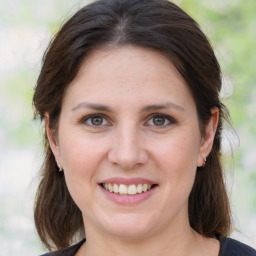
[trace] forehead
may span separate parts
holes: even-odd
[[[85,58],[77,75],[68,87],[65,96],[64,101],[76,101],[86,99],[94,101],[101,100],[109,103],[114,104],[113,99],[117,102],[127,102],[131,103],[139,100],[141,102],[154,100],[156,104],[161,103],[169,98],[180,102],[180,104],[193,103],[193,99],[183,78],[170,61],[162,54],[154,50],[129,46],[114,48],[104,48],[93,51],[90,55]]]
[[[131,46],[127,46],[115,47],[111,47],[101,48],[93,51],[86,57],[82,63],[81,67],[74,81],[79,80],[82,76],[87,75],[88,77],[93,76],[94,79],[99,79],[104,75],[107,79],[113,71],[119,71],[114,73],[117,77],[122,74],[123,80],[130,80],[134,77],[138,78],[137,74],[138,75],[142,75],[141,71],[143,70],[143,74],[150,78],[155,78],[159,79],[161,75],[163,80],[163,74],[170,78],[170,76],[175,79],[184,82],[184,80],[180,74],[174,66],[169,59],[159,52],[153,49]],[[93,75],[98,72],[102,73],[97,78]],[[131,71],[133,72],[133,76],[129,76]],[[123,76],[126,72],[127,76]]]

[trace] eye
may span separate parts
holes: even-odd
[[[83,118],[82,123],[88,126],[96,127],[105,126],[109,125],[109,123],[103,115],[95,114],[96,115],[85,116],[87,117]]]
[[[147,125],[153,126],[164,127],[169,126],[171,124],[175,123],[174,119],[167,115],[163,114],[154,114],[154,116],[153,114],[147,123]]]

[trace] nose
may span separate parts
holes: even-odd
[[[114,139],[113,139],[111,148],[108,154],[108,160],[112,163],[119,166],[123,169],[127,170],[131,170],[136,168],[144,164],[148,161],[148,153],[145,148],[145,143],[143,143],[142,137],[136,130],[128,129],[124,130],[119,132],[114,135]]]

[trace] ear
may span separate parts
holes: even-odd
[[[217,107],[213,107],[211,110],[211,117],[208,123],[205,128],[205,133],[202,139],[200,147],[200,151],[198,157],[198,161],[197,165],[200,166],[204,166],[205,162],[205,160],[210,153],[212,148],[217,127],[219,118],[219,110]]]
[[[46,113],[44,117],[44,119],[45,127],[49,143],[50,146],[53,153],[55,157],[55,159],[59,161],[60,157],[59,145],[58,144],[55,136],[54,135],[53,131],[50,127],[49,113]]]

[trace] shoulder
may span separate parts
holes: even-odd
[[[67,248],[62,250],[51,252],[41,255],[39,256],[75,256],[76,253],[85,241],[85,239],[84,239],[78,243]]]
[[[220,255],[218,256],[256,256],[256,250],[249,246],[231,238],[230,238],[223,237],[219,238],[221,246],[220,253]]]

